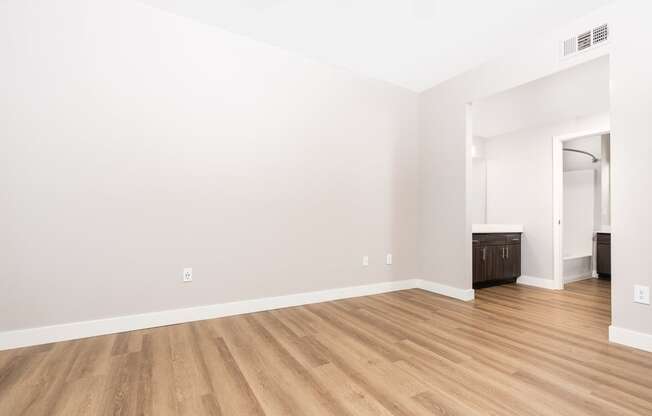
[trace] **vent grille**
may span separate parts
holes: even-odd
[[[591,31],[590,31],[580,34],[577,38],[578,51],[581,51],[590,47],[591,47],[592,43],[591,38]]]
[[[567,57],[606,42],[609,38],[609,29],[608,24],[605,23],[590,30],[588,30],[576,36],[564,40],[561,44],[561,54],[563,57]]]
[[[605,24],[595,28],[592,30],[593,40],[593,44],[595,44],[606,41],[608,38],[609,33],[608,26],[609,25]]]
[[[567,56],[576,52],[577,52],[577,39],[578,38],[575,37],[565,40],[564,43],[563,49],[564,47],[563,54],[565,56]]]

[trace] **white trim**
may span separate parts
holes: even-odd
[[[519,284],[547,289],[554,290],[559,290],[563,289],[563,285],[561,288],[554,280],[530,276],[520,276],[517,280],[517,284]]]
[[[418,288],[428,291],[460,300],[465,301],[469,301],[474,300],[474,289],[462,289],[449,286],[425,280],[418,280]]]
[[[565,260],[574,260],[582,258],[591,257],[594,255],[591,253],[587,253],[589,254],[576,254],[567,256],[562,259]]]
[[[562,226],[563,214],[563,146],[562,139],[554,136],[552,142],[553,150],[553,229],[553,279],[555,286],[563,288],[563,230]]]
[[[563,275],[563,172],[563,142],[577,138],[608,134],[610,131],[610,122],[605,122],[600,125],[592,129],[567,134],[552,136],[553,167],[552,171],[553,177],[553,221],[552,225],[553,231],[553,279],[556,289],[563,289],[564,282]]]
[[[609,342],[616,343],[639,349],[646,351],[652,352],[652,334],[643,333],[611,325],[609,328]]]
[[[564,279],[564,283],[569,283],[596,278],[592,275],[587,275],[585,272],[581,274],[570,276],[565,276]]]
[[[465,290],[418,279],[405,280],[303,293],[210,305],[101,319],[10,331],[0,332],[0,351],[10,349],[90,337],[169,325],[276,309],[377,294],[407,289],[418,288],[466,301],[473,299],[473,290]]]
[[[472,155],[473,141],[473,103],[469,102],[465,104],[465,180],[464,184],[465,200],[465,225],[463,237],[464,241],[464,252],[463,250],[465,280],[469,287],[472,287],[473,277],[473,270],[472,257],[473,253],[472,244],[473,234],[472,236],[473,211],[472,207],[473,193],[473,183],[472,179],[473,167],[473,159]],[[424,285],[433,288],[432,292],[440,293],[439,288],[426,284],[430,282],[423,280]],[[424,286],[424,290],[431,290],[426,288]]]

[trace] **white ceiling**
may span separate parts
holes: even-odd
[[[322,0],[141,0],[143,2],[174,13],[190,17],[269,44],[275,45],[322,62],[348,69],[365,76],[397,84],[415,91],[422,91],[503,53],[519,43],[517,36],[536,36],[612,1],[610,0]]]

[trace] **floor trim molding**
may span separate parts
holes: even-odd
[[[611,325],[609,328],[609,342],[620,344],[631,347],[650,352],[652,352],[652,335],[650,334],[639,332],[632,330]]]
[[[517,279],[517,284],[519,284],[547,289],[554,290],[558,289],[556,285],[554,280],[530,276],[522,276]]]
[[[450,297],[460,300],[465,301],[469,301],[474,300],[474,289],[462,289],[449,286],[425,280],[418,280],[417,282],[418,286],[417,287],[424,290]]]
[[[342,299],[385,293],[400,290],[418,288],[465,301],[473,300],[473,290],[464,290],[419,279],[409,279],[400,281],[395,281],[287,295],[186,308],[100,319],[18,330],[0,332],[0,351],[17,348],[123,332],[189,322],[263,311]]]
[[[564,283],[571,283],[580,281],[585,280],[596,278],[596,277],[591,274],[592,275],[583,274],[579,274],[577,275],[569,276],[565,276],[564,279]]]

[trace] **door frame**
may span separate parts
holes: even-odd
[[[559,290],[564,290],[563,271],[563,197],[563,144],[567,141],[579,138],[592,136],[610,134],[610,124],[608,121],[592,129],[567,134],[552,136],[553,168],[553,221],[552,225],[553,235],[553,269],[554,289]]]

